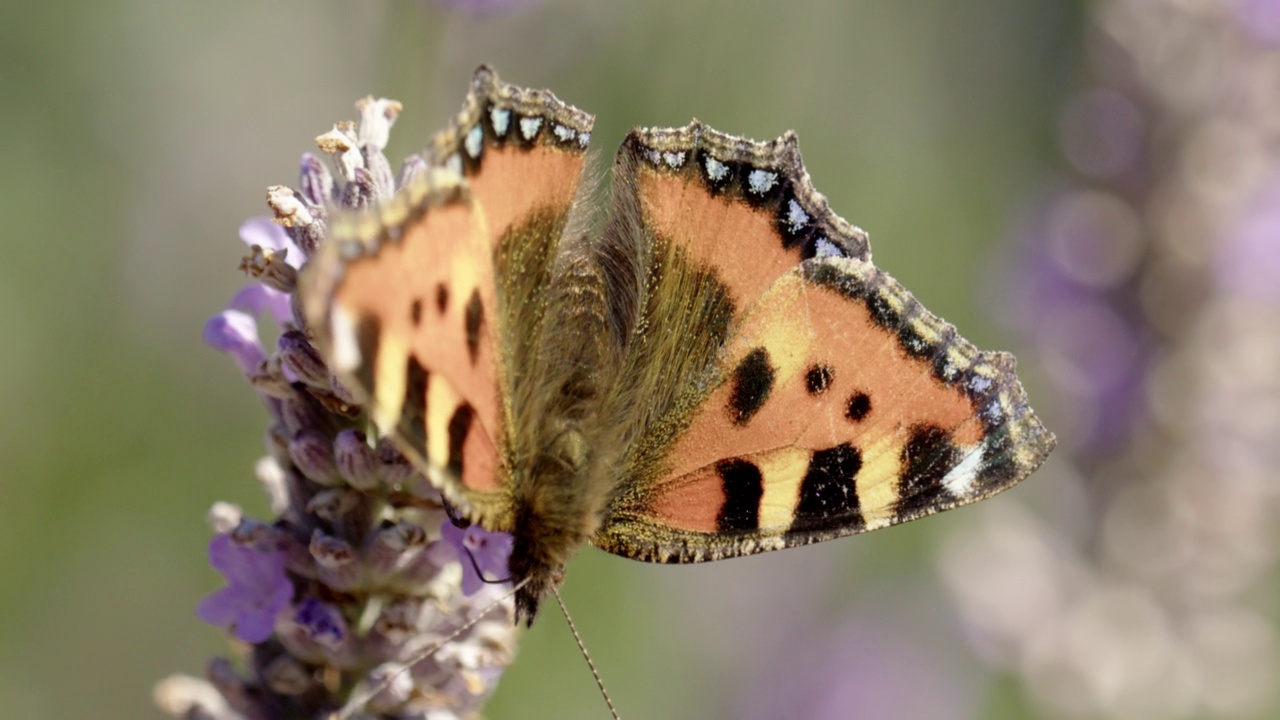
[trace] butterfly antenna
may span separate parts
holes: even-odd
[[[552,592],[567,622],[573,636],[591,672],[599,690],[607,705],[613,720],[621,720],[617,711],[591,657],[588,652],[560,595],[557,588],[552,587]]]
[[[329,715],[328,720],[348,720],[360,709],[379,693],[386,689],[399,677],[418,663],[432,655],[445,645],[475,625],[491,611],[512,597],[530,581],[528,577],[484,608],[448,635],[415,654],[402,666],[375,683],[363,693],[356,694],[340,709]]]

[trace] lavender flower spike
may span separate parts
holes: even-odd
[[[330,718],[336,711],[367,717],[475,717],[514,655],[516,632],[512,601],[480,579],[506,579],[511,536],[453,527],[439,494],[387,438],[367,438],[360,429],[372,426],[366,412],[336,380],[296,310],[296,278],[313,252],[327,241],[327,216],[383,202],[426,169],[422,157],[412,156],[397,176],[382,151],[400,106],[393,101],[367,99],[358,104],[361,121],[341,123],[317,141],[337,170],[327,171],[316,156],[304,156],[300,192],[280,185],[269,188],[267,201],[276,218],[251,220],[241,225],[240,236],[250,251],[240,267],[254,279],[204,326],[204,341],[234,358],[266,409],[267,454],[254,471],[270,498],[271,520],[247,518],[231,504],[218,504],[209,517],[217,534],[209,545],[209,561],[227,579],[227,586],[202,600],[196,614],[252,645],[247,663],[216,657],[206,665],[206,680],[176,675],[156,685],[155,702],[169,716],[185,718]]]

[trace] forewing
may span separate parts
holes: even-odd
[[[505,513],[500,455],[503,421],[498,393],[497,333],[494,324],[494,276],[484,215],[459,177],[438,171],[419,181],[379,211],[334,220],[327,243],[302,272],[299,288],[307,320],[339,381],[364,403],[371,419],[453,502],[496,519]]]
[[[809,184],[791,136],[767,145],[725,139],[696,124],[683,130],[635,133],[628,141],[636,159],[619,163],[633,168],[634,210],[655,252],[651,276],[706,276],[717,291],[711,294],[685,283],[667,284],[657,290],[688,297],[638,305],[638,337],[662,322],[717,330],[714,350],[684,339],[669,338],[670,354],[688,345],[700,366],[673,378],[678,387],[636,434],[635,449],[595,544],[619,554],[651,561],[692,562],[760,552],[872,530],[985,498],[1021,480],[1042,462],[1055,442],[1031,411],[1008,354],[979,352],[870,262],[864,236],[835,216]],[[703,313],[709,296],[725,298],[713,313]]]
[[[502,82],[491,68],[482,65],[476,72],[463,107],[447,129],[434,136],[428,149],[428,162],[464,176],[487,221],[500,314],[502,391],[507,419],[522,409],[510,406],[535,393],[544,343],[544,325],[553,277],[557,276],[562,247],[584,233],[584,212],[578,203],[593,123],[592,116],[559,100],[551,91],[525,88]]]
[[[374,421],[441,490],[459,512],[491,529],[511,528],[512,387],[521,380],[527,351],[539,337],[548,276],[575,200],[592,118],[559,102],[550,93],[520,89],[500,82],[488,67],[478,69],[463,109],[449,128],[434,137],[428,155],[429,170],[376,212],[335,219],[328,244],[304,272],[301,287],[304,311],[340,380],[365,402]]]

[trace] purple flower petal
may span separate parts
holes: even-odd
[[[215,592],[203,599],[196,609],[197,616],[206,623],[225,628],[233,628],[237,637],[247,642],[258,643],[271,637],[276,617],[292,598],[293,588],[285,572],[285,555],[276,551],[265,551],[237,544],[226,535],[218,535],[211,540],[208,552],[210,564],[222,574],[227,581],[227,587]]]
[[[979,694],[975,674],[966,672],[944,653],[935,640],[918,631],[898,630],[884,619],[915,611],[901,605],[808,630],[792,627],[775,652],[764,658],[759,671],[766,682],[749,683],[739,697],[740,706],[734,717],[750,720],[784,717],[801,717],[816,720],[878,720],[882,718],[975,718]]]
[[[1217,256],[1217,273],[1219,281],[1229,293],[1257,302],[1273,305],[1280,304],[1280,173],[1262,186],[1244,207],[1240,217],[1225,239]]]
[[[507,533],[488,532],[474,524],[464,529],[446,521],[442,528],[442,539],[456,550],[463,572],[461,587],[465,595],[473,595],[485,586],[486,582],[505,581],[509,578],[508,562],[513,544],[513,537]],[[484,579],[477,573],[477,568],[485,575]]]
[[[246,642],[257,643],[265,641],[271,637],[274,631],[276,613],[259,612],[257,613],[245,613],[241,615],[235,627],[235,633],[238,638]]]
[[[305,256],[289,236],[284,228],[268,217],[256,217],[248,220],[240,227],[239,234],[242,241],[251,246],[257,245],[265,249],[277,251],[282,250],[286,251],[285,261],[296,269],[302,266]]]
[[[261,284],[252,284],[243,288],[234,296],[229,304],[230,309],[245,311],[256,317],[268,312],[279,325],[293,320],[290,296],[289,294]]]
[[[214,592],[201,600],[197,607],[196,612],[198,618],[209,624],[221,627],[232,627],[239,616],[235,591],[227,587]]]
[[[249,374],[255,373],[266,357],[258,337],[257,323],[253,316],[234,310],[226,310],[210,318],[204,326],[203,338],[206,343],[218,350],[229,354],[238,364],[244,373]]]

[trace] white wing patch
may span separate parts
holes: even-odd
[[[985,453],[985,443],[981,443],[970,452],[956,466],[943,477],[942,483],[953,496],[962,497],[966,495],[974,483],[983,464]]]
[[[332,343],[331,363],[335,371],[342,373],[349,373],[355,370],[361,364],[362,356],[355,334],[355,328],[350,315],[339,305],[335,304],[331,309],[330,318],[330,328]]]

